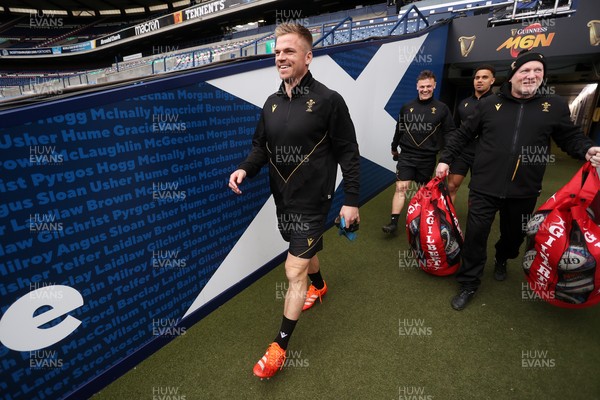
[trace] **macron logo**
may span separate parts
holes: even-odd
[[[280,330],[280,334],[281,338],[284,338],[288,336],[287,334],[281,331]]]

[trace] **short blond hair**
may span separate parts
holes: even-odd
[[[308,50],[312,50],[312,42],[313,38],[311,33],[305,26],[295,23],[282,23],[277,26],[275,30],[275,38],[288,34],[295,34],[299,35],[308,46]]]

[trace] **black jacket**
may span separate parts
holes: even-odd
[[[504,84],[499,92],[479,101],[472,117],[466,119],[448,138],[445,149],[441,152],[440,161],[449,164],[458,156],[468,142],[478,135],[478,138],[470,185],[471,190],[500,198],[522,198],[539,196],[544,173],[547,164],[553,162],[554,158],[550,151],[550,137],[566,152],[575,158],[584,159],[588,149],[594,145],[593,141],[582,133],[571,121],[567,103],[560,97],[537,95],[530,99],[517,99],[512,96],[510,84]]]
[[[474,94],[462,100],[459,104],[457,108],[457,117],[459,117],[455,119],[456,126],[458,126],[470,116],[474,113],[475,108],[477,104],[480,100],[493,94],[491,88],[478,99]],[[474,158],[476,143],[476,139],[471,141],[467,144],[463,150],[462,155],[463,158],[470,161],[471,166]]]
[[[341,166],[344,181],[345,205],[358,207],[359,193],[359,153],[354,126],[351,120],[348,109],[342,97],[319,82],[308,72],[293,90],[291,99],[287,96],[283,81],[278,92],[270,96],[265,103],[253,139],[253,146],[248,158],[238,166],[247,172],[247,176],[251,178],[258,174],[262,166],[269,162],[270,187],[279,212],[295,212],[311,214],[324,214],[328,212],[335,189],[337,163]]]
[[[454,129],[454,125],[450,111],[446,105],[432,97],[428,100],[422,101],[417,98],[404,104],[400,111],[393,140],[391,144],[392,151],[396,151],[399,145],[403,154],[412,154],[420,156],[435,156],[442,147],[445,135]]]

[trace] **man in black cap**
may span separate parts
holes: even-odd
[[[575,158],[590,160],[595,167],[600,166],[600,149],[572,123],[568,106],[565,100],[557,96],[544,96],[539,89],[543,85],[546,66],[544,55],[530,51],[521,53],[511,65],[507,81],[497,93],[480,100],[473,115],[449,136],[436,170],[436,176],[443,177],[447,175],[450,165],[469,141],[478,136],[470,186],[468,217],[461,266],[457,275],[461,291],[452,299],[451,306],[456,310],[462,310],[474,295],[480,284],[487,257],[486,251],[488,237],[496,212],[500,212],[500,238],[495,246],[495,279],[503,281],[506,277],[506,261],[517,257],[523,240],[522,220],[533,212],[540,192],[546,163],[538,160],[553,160],[549,155],[551,137],[567,153]],[[540,157],[531,157],[532,153]]]

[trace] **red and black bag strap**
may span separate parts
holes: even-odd
[[[443,198],[445,208],[447,209],[450,216],[453,232],[456,240],[461,248],[463,247],[463,238],[460,230],[456,223],[457,219],[453,212],[455,208],[449,193],[449,189],[447,184],[446,179],[436,178],[440,180],[440,182],[438,185],[438,189],[442,195],[442,200]]]

